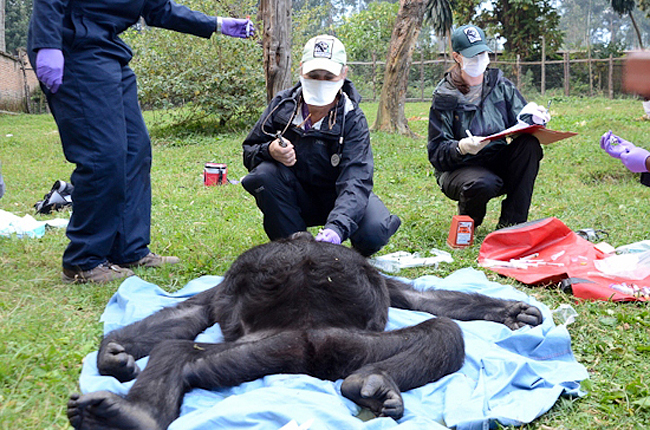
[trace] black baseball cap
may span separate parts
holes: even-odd
[[[487,46],[485,34],[480,28],[472,25],[465,25],[456,29],[452,34],[451,39],[453,52],[457,52],[467,58],[473,57],[483,52],[492,52],[492,50]]]

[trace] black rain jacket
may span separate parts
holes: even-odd
[[[428,157],[438,176],[441,172],[452,171],[464,166],[481,165],[494,156],[507,144],[505,139],[494,140],[475,155],[467,154],[462,156],[458,151],[458,141],[467,136],[466,129],[476,136],[488,136],[502,131],[517,124],[517,115],[527,103],[511,81],[504,77],[500,69],[490,68],[485,71],[481,100],[478,105],[463,102],[463,94],[451,83],[448,72],[434,91],[429,116],[428,141]]]
[[[325,227],[333,229],[338,233],[342,241],[350,237],[356,230],[364,215],[369,197],[373,187],[373,173],[374,165],[370,142],[369,128],[365,116],[358,105],[361,97],[350,80],[346,79],[342,89],[352,103],[353,109],[344,114],[345,108],[345,97],[340,97],[338,102],[324,118],[320,130],[312,128],[306,131],[290,124],[283,136],[293,143],[296,154],[296,163],[289,167],[305,190],[316,198],[320,195],[336,195],[335,206],[329,214]],[[243,143],[243,159],[245,167],[250,171],[264,161],[277,162],[269,155],[268,148],[278,131],[282,131],[290,123],[300,107],[302,89],[299,82],[293,88],[282,91],[275,96]],[[332,166],[332,157],[335,153],[341,159],[337,166]],[[329,121],[330,116],[336,121]]]

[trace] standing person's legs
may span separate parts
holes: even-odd
[[[287,237],[296,232],[306,230],[307,226],[303,217],[303,207],[309,203],[309,197],[289,168],[281,164],[272,162],[263,162],[252,170],[242,180],[242,185],[255,199],[257,205],[263,214],[263,223],[265,231],[270,240],[274,240]]]
[[[473,219],[476,228],[482,223],[486,213],[486,207],[489,200],[503,194],[503,181],[499,176],[487,168],[479,166],[468,166],[449,172],[445,172],[438,178],[438,182],[444,194],[452,200],[458,201],[458,213],[461,215],[468,215]]]
[[[135,262],[149,254],[151,215],[151,185],[150,174],[152,159],[151,143],[145,123],[138,102],[136,76],[128,66],[123,66],[122,71],[122,86],[123,118],[124,122],[122,126],[125,130],[127,143],[125,165],[125,185],[126,189],[124,210],[121,214],[118,222],[119,228],[109,256],[109,260],[118,264]]]
[[[528,134],[517,137],[494,158],[499,160],[499,166],[495,166],[495,171],[503,178],[504,190],[506,197],[501,204],[501,211],[498,226],[507,226],[528,221],[528,214],[532,199],[535,181],[539,171],[540,162],[543,157],[543,152],[538,139]]]
[[[95,56],[90,52],[67,53],[63,83],[56,94],[47,93],[49,104],[58,126],[66,160],[77,165],[70,178],[75,188],[72,195],[74,207],[66,233],[70,242],[63,256],[63,268],[71,272],[88,271],[106,263],[119,231],[123,228],[120,222],[124,213],[126,188],[125,169],[127,143],[122,94],[122,70],[118,61]]]
[[[352,246],[365,256],[369,256],[377,252],[388,243],[389,239],[397,230],[401,224],[401,220],[395,215],[391,215],[389,211],[381,200],[372,192],[369,197],[368,202],[364,216],[360,223],[356,232],[351,235],[350,239]]]

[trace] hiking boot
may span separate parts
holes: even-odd
[[[137,267],[156,268],[161,267],[164,265],[171,265],[176,264],[181,260],[177,257],[173,256],[161,256],[157,254],[151,252],[144,257],[134,262],[121,264],[124,267]]]
[[[128,269],[106,262],[90,270],[78,270],[63,268],[62,279],[64,283],[106,283],[114,280],[121,279],[134,275],[134,272]]]

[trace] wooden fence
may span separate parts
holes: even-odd
[[[556,92],[561,91],[565,96],[574,95],[584,95],[588,96],[601,95],[611,98],[623,93],[622,82],[623,57],[595,58],[571,58],[570,52],[564,52],[562,60],[547,60],[543,53],[541,61],[521,61],[519,56],[513,61],[503,61],[498,59],[496,55],[491,60],[490,66],[500,68],[524,95],[532,91],[544,95],[550,88]],[[452,58],[432,59],[424,59],[421,55],[419,60],[413,59],[410,74],[407,101],[429,101],[434,87],[440,80],[445,72],[452,64]],[[379,97],[385,61],[357,62],[349,62],[351,71],[350,76],[360,91],[366,101],[376,101]],[[548,76],[550,71],[553,76],[550,83]]]

